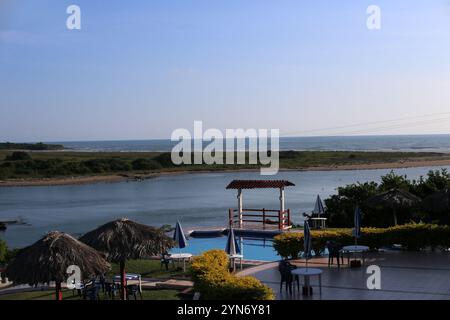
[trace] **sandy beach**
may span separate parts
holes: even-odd
[[[38,178],[22,179],[0,180],[0,187],[54,186],[69,185],[91,184],[98,183],[110,183],[128,181],[134,181],[142,179],[149,179],[160,176],[171,175],[192,174],[196,173],[227,172],[259,172],[259,169],[231,169],[229,170],[180,170],[164,171],[144,174],[116,175],[80,176],[56,178]],[[322,171],[345,170],[364,170],[408,168],[419,167],[433,167],[437,169],[441,167],[450,166],[450,156],[444,158],[440,157],[439,159],[431,158],[423,158],[419,159],[390,162],[378,162],[358,164],[319,166],[292,168],[291,169],[281,168],[280,171]]]

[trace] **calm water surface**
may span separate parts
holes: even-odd
[[[225,190],[226,185],[233,179],[261,179],[259,173],[203,173],[161,177],[141,182],[104,183],[88,185],[0,188],[0,220],[23,218],[29,225],[10,225],[8,230],[0,235],[12,247],[21,247],[33,243],[48,231],[59,230],[78,236],[106,222],[122,217],[126,217],[149,225],[160,226],[166,224],[174,224],[177,220],[181,221],[184,229],[194,226],[226,226],[229,207],[237,207],[236,190]],[[300,212],[312,211],[317,193],[324,198],[336,193],[336,188],[346,184],[371,180],[379,180],[380,176],[391,170],[360,170],[355,171],[283,172],[270,179],[287,179],[295,183],[295,187],[288,188],[286,192],[286,206],[292,210],[294,222],[300,222]],[[278,190],[254,190],[244,192],[244,207],[278,208]],[[395,170],[398,174],[406,174],[412,179],[426,174],[429,168],[412,168]]]

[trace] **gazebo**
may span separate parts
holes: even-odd
[[[291,186],[295,186],[295,184],[286,180],[233,180],[225,189],[235,189],[239,191],[237,196],[238,202],[237,212],[235,209],[229,209],[229,224],[233,227],[244,228],[244,223],[261,224],[263,229],[267,229],[267,225],[273,226],[277,226],[278,230],[285,230],[291,228],[290,209],[285,209],[285,188]],[[264,208],[260,209],[243,208],[243,189],[269,189],[279,189],[279,209],[268,209]]]

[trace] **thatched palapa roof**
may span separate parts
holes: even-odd
[[[421,202],[420,198],[404,190],[400,189],[392,189],[385,192],[379,194],[372,197],[367,200],[367,204],[373,206],[379,205],[383,206],[387,206],[392,208],[407,207],[411,207],[416,205]]]
[[[66,272],[69,265],[76,265],[80,268],[83,279],[88,279],[107,272],[110,268],[110,264],[97,251],[67,234],[55,231],[49,233],[43,238],[30,246],[20,250],[7,269],[7,275],[9,279],[17,283],[21,283],[33,285],[40,283],[46,283],[51,281],[62,282],[66,282],[68,275]]]
[[[81,237],[79,240],[105,254],[106,258],[110,261],[115,262],[121,262],[132,259],[143,259],[158,255],[174,246],[173,240],[165,234],[163,230],[137,223],[133,221],[124,218],[107,223]]]

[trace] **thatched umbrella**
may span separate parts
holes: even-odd
[[[421,202],[420,198],[404,190],[400,189],[391,189],[391,190],[381,193],[372,197],[367,200],[367,204],[370,206],[385,206],[390,208],[393,212],[394,220],[394,224],[397,225],[397,216],[396,211],[400,208],[406,208],[415,206]]]
[[[72,265],[77,265],[80,269],[82,279],[88,279],[107,272],[110,268],[110,264],[97,251],[67,234],[55,231],[47,234],[46,236],[30,246],[20,250],[7,268],[7,277],[17,283],[35,285],[43,283],[55,282],[56,300],[62,300],[61,283],[65,282],[68,277],[67,268]]]
[[[174,244],[172,239],[166,235],[164,231],[153,227],[137,223],[127,219],[120,219],[105,224],[81,237],[79,240],[105,254],[108,261],[119,263],[121,276],[121,297],[124,301],[126,297],[125,285],[126,287],[125,270],[125,264],[127,260],[149,258],[169,250]]]

